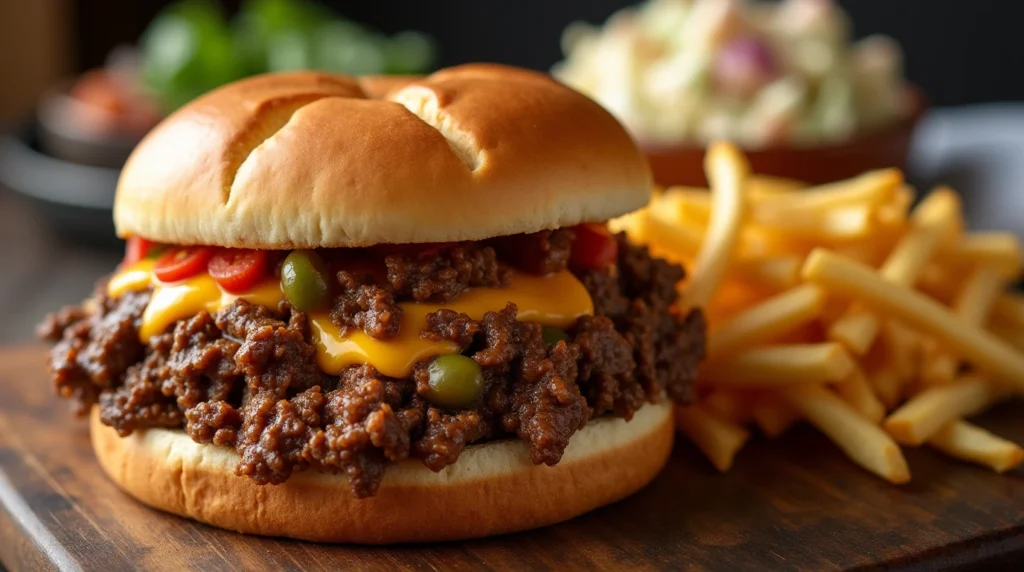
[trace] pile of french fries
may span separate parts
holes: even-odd
[[[615,230],[625,230],[633,241],[648,245],[654,254],[681,262],[691,269],[691,277],[679,286],[683,306],[704,308],[709,324],[707,358],[699,374],[697,403],[677,409],[677,428],[701,449],[718,470],[727,470],[755,427],[768,438],[777,438],[802,419],[820,430],[857,464],[893,483],[909,482],[910,472],[900,446],[928,446],[959,459],[1006,471],[1024,461],[1022,448],[965,420],[1024,390],[1024,297],[1009,290],[1022,272],[1021,242],[1010,232],[965,232],[959,196],[950,188],[935,188],[915,205],[915,194],[896,169],[869,172],[855,178],[809,189],[797,181],[753,176],[743,155],[729,143],[711,145],[704,163],[711,189],[673,188],[657,192],[647,208],[612,222]]]

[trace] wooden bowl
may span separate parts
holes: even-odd
[[[905,119],[883,131],[856,137],[844,143],[805,147],[786,145],[744,151],[754,173],[795,179],[814,184],[826,183],[855,176],[872,169],[895,167],[905,171],[911,138],[915,126],[927,107],[925,99],[919,90],[911,89],[912,111]],[[645,145],[641,142],[641,146],[648,158],[657,184],[664,186],[680,185],[702,187],[707,186],[703,168],[704,148],[687,145],[671,146]]]

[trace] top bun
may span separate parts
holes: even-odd
[[[504,66],[475,64],[445,69],[424,78],[358,78],[310,72],[263,75],[221,87],[178,110],[147,135],[130,157],[119,181],[113,215],[119,236],[140,236],[158,242],[270,249],[363,246],[381,243],[410,243],[473,240],[605,220],[639,208],[648,201],[652,180],[646,161],[622,126],[596,103],[542,74]]]

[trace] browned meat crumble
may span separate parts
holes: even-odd
[[[417,364],[410,379],[386,378],[369,365],[348,367],[339,377],[325,374],[317,367],[306,316],[283,303],[274,309],[239,301],[213,315],[204,312],[178,323],[143,346],[138,337],[141,315],[149,299],[148,292],[130,293],[113,300],[98,287],[94,313],[73,306],[49,316],[38,333],[54,343],[49,364],[58,393],[72,399],[79,415],[98,404],[101,421],[124,435],[149,427],[182,428],[194,441],[236,448],[241,457],[236,472],[260,483],[282,483],[295,471],[308,469],[346,474],[356,497],[373,496],[388,463],[414,456],[434,471],[456,462],[464,447],[484,440],[517,437],[528,443],[533,463],[557,464],[572,434],[596,416],[610,414],[628,419],[646,402],[659,400],[664,392],[681,403],[690,399],[695,369],[704,352],[704,320],[698,311],[680,317],[672,308],[682,268],[651,257],[645,248],[632,246],[620,235],[617,264],[604,271],[575,271],[594,299],[595,315],[582,317],[568,330],[569,342],[546,345],[539,324],[517,321],[514,303],[477,320],[448,309],[430,314],[424,337],[453,342],[482,367],[485,391],[473,406],[458,410],[435,408],[424,397],[429,390],[427,362]],[[444,302],[475,286],[500,287],[508,282],[507,263],[533,273],[565,270],[572,241],[571,231],[548,231],[484,244],[442,245],[426,252],[390,254],[384,258],[385,272],[338,272],[338,294],[330,316],[339,327],[362,329],[377,339],[396,335],[401,314],[398,302],[409,300]]]

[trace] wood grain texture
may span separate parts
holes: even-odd
[[[177,570],[185,568],[209,570],[331,570],[343,568],[398,570],[562,569],[827,570],[882,566],[909,570],[957,568],[997,556],[1007,563],[1024,557],[1024,481],[1021,473],[1000,476],[983,469],[950,461],[928,450],[907,451],[915,479],[909,486],[893,487],[854,467],[822,437],[803,427],[777,442],[756,442],[743,451],[731,473],[719,476],[691,446],[679,444],[665,472],[650,486],[633,497],[561,525],[530,532],[462,543],[382,548],[332,546],[245,536],[215,529],[154,511],[129,499],[102,475],[89,447],[85,424],[70,417],[65,404],[53,396],[43,370],[44,350],[37,346],[0,351],[0,558],[11,570],[56,568]],[[1024,440],[1024,405],[1011,405],[991,413],[980,424],[1016,440]]]

